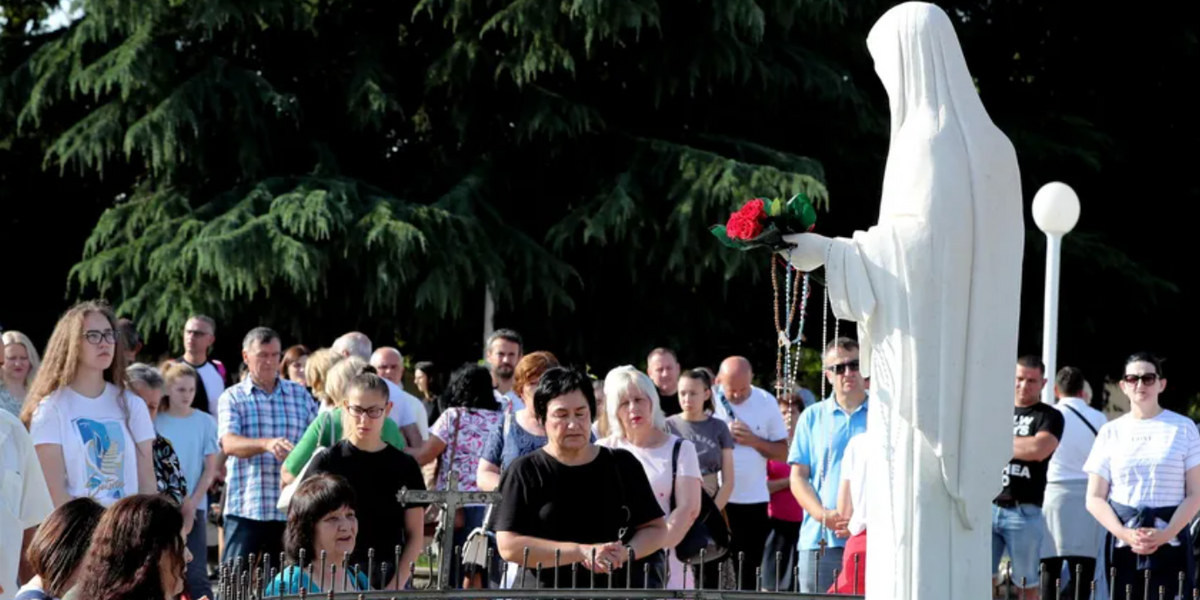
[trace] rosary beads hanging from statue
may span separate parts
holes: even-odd
[[[710,230],[725,246],[742,251],[763,248],[770,250],[771,277],[774,293],[774,318],[777,346],[776,375],[776,397],[786,394],[789,402],[794,402],[798,394],[797,382],[801,367],[801,346],[808,299],[810,295],[810,274],[800,272],[778,254],[779,250],[789,249],[793,246],[782,239],[785,235],[811,232],[815,227],[816,211],[808,197],[801,192],[788,201],[756,199],[750,200],[731,216],[726,225],[713,226]],[[829,438],[825,440],[827,451],[817,477],[823,489],[827,483],[832,447],[832,431],[828,431]],[[822,351],[827,340],[829,305],[828,291],[824,289],[822,300],[822,338],[820,345]],[[782,307],[778,271],[779,263],[783,263],[785,275]],[[820,537],[821,555],[827,545],[824,519],[822,519]],[[821,399],[825,399],[825,378],[821,373]],[[834,337],[838,334],[836,319]]]
[[[810,274],[799,272],[776,252],[792,246],[783,240],[784,235],[811,232],[815,226],[816,212],[809,198],[802,192],[786,201],[756,198],[747,202],[731,216],[726,224],[713,226],[710,230],[726,247],[744,251],[763,248],[769,250],[771,279],[773,287],[774,316],[777,350],[775,387],[776,397],[788,397],[790,402],[795,400],[801,363],[801,344],[810,289]],[[784,273],[784,286],[781,294],[779,276],[780,266]]]

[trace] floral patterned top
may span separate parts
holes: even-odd
[[[479,459],[490,434],[501,426],[503,419],[501,411],[467,409],[456,407],[451,407],[441,414],[430,431],[445,443],[446,447],[440,458],[443,464],[439,466],[436,490],[447,490],[446,477],[449,466],[444,463],[449,460],[452,452],[454,457],[454,469],[458,475],[457,489],[461,491],[479,491],[476,479],[476,473]]]
[[[21,409],[21,405],[2,382],[0,385],[0,410],[6,410],[11,414],[18,417],[20,416]]]
[[[170,442],[160,435],[156,435],[153,445],[153,462],[157,482],[158,492],[168,496],[181,506],[188,494],[188,488],[178,456]]]

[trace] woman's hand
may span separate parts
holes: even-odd
[[[605,544],[580,544],[578,548],[579,554],[582,558],[581,563],[586,568],[596,573],[604,574],[620,568],[623,564],[627,556],[625,546],[619,542],[614,542]]]
[[[1164,530],[1152,528],[1140,528],[1138,529],[1126,529],[1131,532],[1131,537],[1133,541],[1130,545],[1134,553],[1142,555],[1149,555],[1155,553],[1159,547],[1170,542]]]

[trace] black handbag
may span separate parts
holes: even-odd
[[[730,541],[729,529],[724,517],[711,497],[701,489],[701,507],[697,517],[682,540],[674,549],[677,559],[687,565],[697,565],[720,560],[728,554]],[[674,510],[676,505],[674,487],[679,455],[683,440],[676,439],[672,455],[672,490],[670,500],[670,510]],[[703,560],[700,559],[703,550]]]

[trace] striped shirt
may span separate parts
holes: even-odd
[[[269,394],[253,383],[251,377],[247,378],[224,391],[219,398],[218,436],[222,438],[228,433],[248,438],[286,438],[294,444],[300,440],[310,422],[314,420],[318,411],[317,406],[306,389],[297,383],[277,378],[273,393]],[[281,463],[270,451],[248,458],[228,456],[224,514],[259,521],[286,521],[286,515],[276,508],[281,489]]]
[[[1100,430],[1084,468],[1087,473],[1098,475],[1110,482],[1110,500],[1131,507],[1171,507],[1179,505],[1185,499],[1185,471],[1200,465],[1200,432],[1190,419],[1172,411],[1164,410],[1159,415],[1148,419],[1137,419],[1127,414],[1105,424]]]

